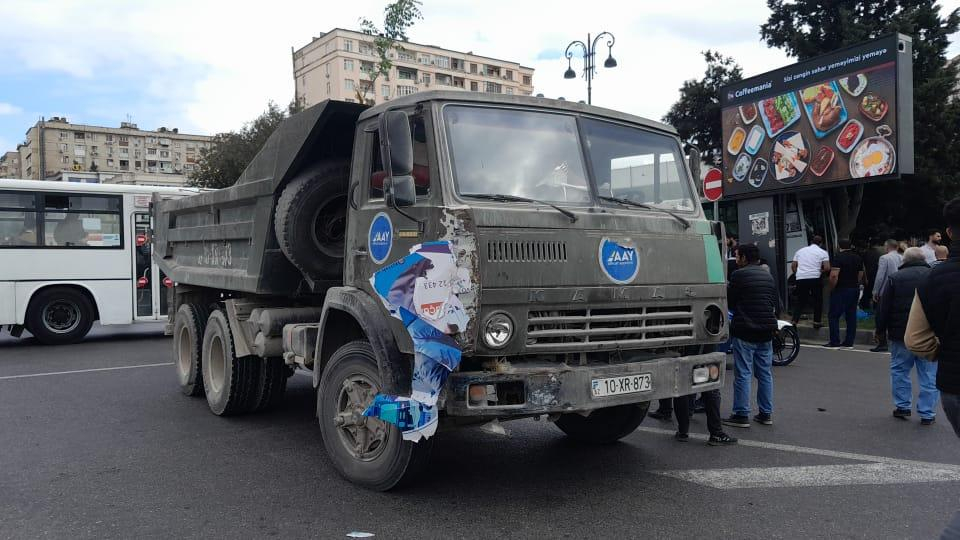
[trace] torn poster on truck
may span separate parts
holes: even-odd
[[[458,267],[449,241],[433,241],[412,246],[408,255],[376,272],[369,281],[392,316],[402,321],[413,341],[415,358],[411,397],[377,395],[372,405],[364,412],[365,416],[376,417],[396,425],[401,429],[404,439],[417,441],[422,437],[427,438],[435,433],[438,413],[436,409],[437,400],[449,374],[458,367],[461,359],[460,347],[451,335],[467,328],[469,317],[458,295],[470,291],[472,287],[468,270]]]

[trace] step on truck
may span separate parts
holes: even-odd
[[[727,337],[722,225],[705,219],[694,183],[700,158],[693,148],[686,157],[675,131],[666,125],[598,107],[532,97],[461,92],[422,92],[373,106],[327,101],[290,117],[277,129],[232,187],[174,200],[154,199],[154,258],[172,280],[169,325],[179,385],[186,395],[204,396],[215,415],[233,415],[266,409],[282,398],[288,377],[300,368],[312,373],[318,419],[325,449],[341,476],[371,489],[386,490],[410,481],[426,467],[434,438],[447,429],[532,417],[551,421],[568,437],[587,444],[612,443],[630,434],[643,421],[651,401],[714,389],[722,386],[724,354],[711,351]]]

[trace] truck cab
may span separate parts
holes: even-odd
[[[726,339],[726,293],[721,226],[704,218],[690,168],[675,130],[663,124],[588,105],[530,97],[441,91],[416,93],[357,112],[342,217],[342,278],[337,281],[303,273],[302,284],[292,285],[289,271],[270,271],[265,265],[284,244],[285,204],[299,199],[284,192],[286,179],[309,166],[309,158],[290,158],[297,167],[274,167],[273,192],[264,188],[250,212],[237,211],[239,194],[161,208],[156,223],[200,223],[199,218],[183,219],[192,209],[231,206],[215,214],[254,221],[250,231],[266,228],[276,236],[249,240],[263,252],[241,255],[244,246],[236,243],[231,261],[215,257],[225,274],[218,282],[217,270],[189,268],[210,261],[203,253],[230,251],[209,235],[195,235],[194,245],[166,246],[163,236],[188,240],[188,235],[159,231],[161,267],[176,280],[184,298],[171,303],[171,309],[218,294],[234,350],[207,346],[208,338],[193,348],[175,344],[181,380],[208,376],[208,364],[228,377],[219,360],[202,357],[227,354],[227,364],[251,356],[313,371],[318,417],[328,453],[343,476],[374,489],[390,489],[422,469],[436,428],[535,417],[551,420],[567,435],[584,443],[610,443],[632,432],[645,416],[650,401],[715,389],[722,385],[724,354],[711,351]],[[313,238],[331,236],[332,221],[314,217]],[[269,223],[257,224],[265,200],[277,209]],[[229,188],[253,198],[252,183]],[[229,284],[254,283],[243,291]],[[194,324],[194,335],[207,332]]]

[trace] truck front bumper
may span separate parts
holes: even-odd
[[[686,395],[719,388],[723,385],[725,353],[714,352],[705,354],[612,364],[598,364],[582,366],[571,366],[566,364],[508,365],[496,372],[490,371],[456,372],[449,375],[443,409],[450,416],[488,416],[503,417],[587,411],[602,408]],[[650,374],[649,390],[599,397],[594,395],[594,381],[629,376]],[[694,384],[694,369],[705,366],[711,372],[710,366],[716,366],[716,380]],[[496,395],[495,399],[470,399],[471,386],[485,386],[490,396]],[[475,394],[483,390],[475,389]]]

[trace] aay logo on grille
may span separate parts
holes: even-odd
[[[619,284],[627,284],[632,282],[636,276],[639,268],[638,251],[634,244],[630,241],[626,240],[617,241],[609,238],[603,238],[600,243],[598,254],[599,261],[601,268],[608,278]]]

